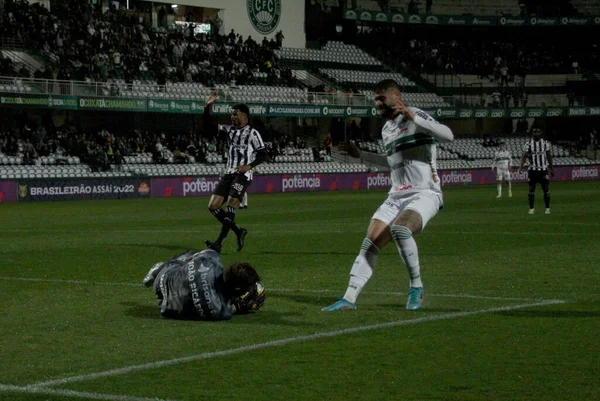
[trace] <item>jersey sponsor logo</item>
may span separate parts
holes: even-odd
[[[391,170],[397,170],[406,166],[412,164],[412,160],[408,159],[406,159],[399,163],[393,164],[395,165],[390,166]]]
[[[397,186],[394,187],[394,191],[399,192],[408,190],[413,188],[413,185],[404,181],[403,181],[401,185]]]
[[[199,273],[205,273],[209,271],[210,269],[211,268],[206,266],[202,263],[200,263],[198,270]]]
[[[426,114],[426,113],[420,110],[416,110],[414,114],[419,116],[424,119],[427,120],[431,117],[430,116]]]
[[[264,35],[269,34],[275,30],[279,23],[281,18],[281,0],[247,0],[247,8],[248,16],[253,27],[260,33]]]

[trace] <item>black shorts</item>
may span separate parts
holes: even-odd
[[[251,182],[244,174],[238,173],[234,173],[230,174],[226,174],[222,177],[214,191],[213,194],[227,199],[228,195],[241,201],[248,187],[250,186]]]
[[[538,184],[543,185],[545,185],[549,183],[549,179],[548,172],[547,170],[529,170],[528,173],[528,181],[530,185],[534,185],[534,186]]]

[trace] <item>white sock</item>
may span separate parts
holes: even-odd
[[[502,191],[502,186],[501,184],[497,184],[498,194],[499,195],[501,195]]]
[[[511,181],[508,181],[508,191],[511,192],[512,192],[511,185]]]
[[[396,245],[401,256],[407,268],[409,274],[410,280],[410,287],[422,287],[423,285],[420,274],[420,269],[417,245],[413,237],[396,241]]]
[[[343,298],[352,303],[356,303],[357,298],[360,293],[372,275],[374,266],[375,267],[379,250],[369,239],[365,238],[361,247],[361,250],[356,258],[350,273],[350,280],[345,294]]]

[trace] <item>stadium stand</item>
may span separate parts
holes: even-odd
[[[514,1],[494,0],[464,0],[459,2],[450,0],[434,0],[428,10],[427,5],[427,1],[412,0],[408,1],[402,0],[392,0],[387,2],[383,2],[374,0],[356,0],[356,10],[364,10],[380,12],[398,12],[416,14],[423,14],[428,13],[440,15],[461,15],[466,14],[480,16],[507,15],[519,15],[520,11],[519,3],[515,0]]]
[[[480,138],[458,138],[454,142],[438,144],[437,162],[439,169],[467,169],[490,168],[497,148],[495,147],[484,147]],[[555,166],[580,165],[594,165],[596,162],[587,158],[575,156],[565,147],[553,144],[551,150]],[[513,167],[517,167],[522,153],[523,144],[527,141],[528,137],[511,137],[507,138],[502,138],[506,143],[506,147],[511,153],[513,157]],[[360,142],[359,147],[364,151],[380,154],[385,154],[384,146],[381,140],[374,142]]]

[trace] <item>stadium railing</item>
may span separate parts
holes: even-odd
[[[168,85],[158,85],[154,83],[144,83],[134,84],[121,82],[117,83],[55,80],[0,76],[0,92],[13,93],[82,96],[115,97],[157,98],[172,99],[204,100],[212,88],[204,87],[196,93],[175,93],[171,90],[167,90]],[[304,94],[307,100],[305,104],[321,104],[350,106],[373,106],[373,100],[372,96],[356,93],[351,96],[345,93],[313,92],[306,92]],[[224,102],[234,102],[234,95],[220,91],[220,100]],[[451,107],[456,107],[457,101],[453,96],[442,97]],[[234,86],[228,87],[234,91],[238,89],[253,88],[252,84],[238,87]],[[268,97],[271,92],[264,91],[264,96]],[[140,92],[140,87],[147,88]]]

